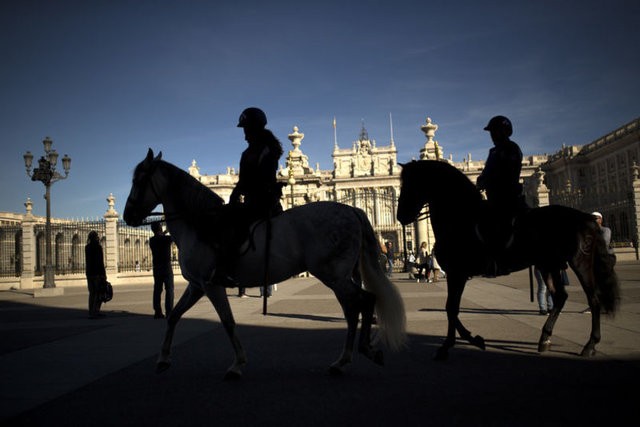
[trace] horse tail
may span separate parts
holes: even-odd
[[[596,231],[596,237],[594,243],[594,256],[593,254],[594,266],[595,292],[602,309],[608,314],[612,316],[616,313],[619,306],[620,298],[620,287],[618,279],[614,269],[616,259],[615,255],[610,254],[605,241],[600,232]]]
[[[406,318],[404,304],[398,289],[386,276],[379,261],[380,255],[380,246],[376,238],[375,233],[366,215],[362,210],[355,208],[354,209],[362,225],[362,245],[359,266],[365,289],[373,293],[376,297],[376,305],[377,323],[379,327],[378,339],[391,350],[400,350],[406,343]]]

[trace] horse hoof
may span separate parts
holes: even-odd
[[[549,350],[551,346],[551,341],[547,339],[547,340],[540,342],[538,348],[538,352],[541,353],[542,353]]]
[[[170,362],[164,361],[160,362],[158,362],[156,366],[156,373],[159,374],[164,372],[169,369],[171,365]]]
[[[484,338],[482,336],[476,335],[471,341],[472,345],[473,345],[483,350],[486,350],[486,347]]]
[[[382,350],[378,350],[374,353],[373,362],[380,366],[384,366],[384,356]]]
[[[345,372],[343,368],[340,366],[335,365],[331,365],[328,370],[329,374],[332,376],[336,377],[343,376]]]
[[[591,357],[596,355],[596,351],[595,348],[584,348],[581,353],[580,355],[583,357]]]
[[[448,358],[448,350],[443,348],[439,348],[434,355],[433,360],[438,361],[446,361]]]
[[[329,369],[329,374],[332,376],[337,377],[342,376],[344,375],[344,371],[340,368],[338,367],[330,366]]]
[[[225,374],[223,378],[224,381],[236,381],[241,379],[242,378],[242,374],[240,371],[228,370]]]

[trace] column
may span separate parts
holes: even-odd
[[[432,122],[431,118],[427,116],[425,124],[421,125],[420,129],[425,135],[427,139],[423,147],[420,151],[420,160],[440,160],[442,157],[441,149],[435,139],[435,133],[438,129],[438,125]],[[422,242],[427,242],[427,243],[430,252],[436,239],[430,238],[431,232],[428,220],[426,218],[416,222],[415,247],[419,248]],[[426,207],[421,211],[420,215],[424,214],[426,210]],[[435,183],[427,183],[430,185],[438,185]]]
[[[24,204],[26,208],[26,213],[22,222],[22,242],[21,267],[22,268],[20,282],[20,289],[34,289],[34,284],[35,259],[36,245],[36,239],[34,233],[34,226],[36,222],[35,218],[32,213],[32,209],[33,205],[29,197]]]
[[[371,221],[374,228],[378,225],[387,225],[383,216],[380,204],[383,203],[387,194],[383,189],[379,188],[372,188],[371,191],[373,201],[373,205],[374,217]]]
[[[631,232],[631,239],[632,239],[636,254],[636,260],[640,259],[640,255],[638,246],[640,239],[640,168],[635,162],[632,168],[632,210],[633,220]]]
[[[426,218],[420,220],[416,222],[415,247],[419,248],[422,242],[427,242],[428,246],[428,250],[431,251],[431,247],[434,243],[433,239],[428,238],[429,233],[427,220]],[[420,215],[424,215],[426,211],[426,208],[423,208],[420,213]]]
[[[108,209],[104,216],[106,224],[105,245],[104,251],[105,249],[106,260],[105,265],[107,276],[112,283],[114,283],[118,272],[119,256],[119,248],[118,229],[117,224],[119,216],[114,208],[115,202],[115,197],[111,193],[107,199],[109,208]]]

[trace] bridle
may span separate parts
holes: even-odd
[[[166,222],[166,220],[163,212],[151,212],[143,219],[142,224],[143,225],[150,225],[156,223],[161,223]],[[151,219],[154,217],[158,217],[160,218]]]
[[[162,223],[174,219],[179,218],[179,215],[175,213],[163,212],[158,212],[152,211],[142,219],[142,225],[148,225],[156,223]],[[160,196],[156,188],[154,177],[156,176],[155,171],[156,167],[154,164],[148,174],[149,186],[153,194],[157,200],[161,200]],[[138,203],[135,197],[132,201],[134,203]]]

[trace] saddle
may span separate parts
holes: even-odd
[[[522,197],[515,208],[505,209],[501,206],[493,206],[487,203],[483,207],[475,226],[476,235],[485,248],[484,254],[486,267],[484,275],[488,277],[493,277],[510,274],[513,271],[512,252],[517,235],[518,223],[523,215],[530,210],[524,201],[524,197]]]
[[[209,222],[203,237],[207,244],[209,244],[216,252],[220,252],[224,248],[224,253],[230,253],[236,256],[243,254],[250,248],[255,248],[253,237],[253,233],[259,224],[279,215],[283,211],[280,210],[261,217],[256,217],[255,213],[251,208],[241,204],[237,205],[229,204],[221,207],[214,217],[210,217]]]
[[[281,214],[283,210],[279,201],[282,195],[283,183],[276,183],[270,190],[262,193],[257,197],[254,193],[249,197],[245,197],[244,203],[232,203],[223,205],[210,212],[204,212],[199,220],[205,242],[215,249],[222,247],[229,249],[239,249],[251,237],[256,224]]]
[[[478,220],[475,225],[475,233],[478,238],[487,248],[491,248],[503,250],[509,249],[513,243],[514,239],[514,230],[517,217],[513,216],[506,222],[491,220]]]
[[[258,224],[279,215],[283,211],[277,195],[282,193],[282,185],[278,184],[277,191],[271,194],[269,206],[256,206],[252,203],[223,205],[216,214],[216,219],[211,222],[215,225],[207,235],[209,243],[217,254],[217,268],[209,281],[228,287],[235,287],[239,286],[233,278],[232,266],[234,259],[251,249],[255,249],[253,234]]]

